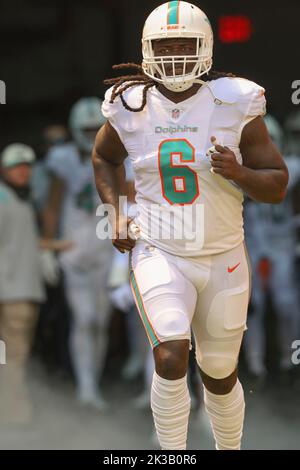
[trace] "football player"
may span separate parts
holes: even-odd
[[[257,201],[279,203],[285,196],[288,172],[280,153],[271,141],[262,117],[265,113],[264,89],[251,81],[226,74],[212,72],[213,34],[209,19],[198,7],[183,1],[171,1],[156,8],[146,20],[142,36],[143,65],[135,67],[138,73],[107,81],[113,86],[107,91],[102,110],[107,120],[97,136],[93,153],[93,159],[97,188],[102,200],[119,210],[119,177],[123,170],[123,161],[129,154],[135,173],[136,198],[138,214],[133,221],[139,229],[139,236],[123,236],[124,225],[132,226],[131,219],[122,214],[112,221],[114,228],[113,244],[121,251],[131,250],[131,282],[137,305],[153,350],[155,365],[151,394],[151,406],[161,449],[186,449],[190,399],[186,377],[192,328],[195,337],[197,361],[201,370],[206,409],[210,417],[217,449],[240,449],[245,407],[243,389],[237,374],[238,357],[246,322],[249,293],[249,271],[244,245],[242,206],[244,192]]]
[[[77,395],[80,403],[93,405],[100,409],[106,408],[106,404],[98,388],[98,380],[103,368],[106,351],[108,318],[110,306],[106,288],[106,280],[108,275],[111,252],[111,243],[107,240],[98,240],[96,236],[96,226],[99,220],[94,213],[100,202],[95,186],[91,159],[91,155],[95,134],[104,120],[101,111],[101,101],[96,98],[83,98],[71,108],[69,127],[74,141],[55,146],[50,150],[46,160],[46,165],[51,177],[49,196],[44,219],[44,236],[54,237],[57,232],[63,237],[73,242],[73,248],[59,257],[64,274],[66,294],[72,313],[70,340],[70,351],[77,387]]]

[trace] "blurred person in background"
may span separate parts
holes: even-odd
[[[95,214],[100,201],[95,186],[91,158],[91,154],[96,133],[104,121],[101,111],[101,101],[97,98],[82,98],[73,106],[70,113],[69,127],[74,141],[53,146],[46,157],[46,166],[50,177],[49,196],[44,212],[44,236],[51,238],[57,235],[70,239],[73,243],[73,248],[67,253],[63,253],[59,260],[64,274],[65,293],[72,313],[70,337],[70,354],[75,377],[78,399],[81,404],[93,406],[102,411],[107,405],[99,388],[99,380],[103,371],[106,354],[108,335],[107,331],[110,307],[106,284],[111,260],[111,244],[109,240],[99,240],[96,235],[96,226],[99,221]]]
[[[284,151],[287,156],[295,161],[300,160],[300,111],[294,111],[287,117],[284,124],[285,134],[285,140]],[[299,289],[300,279],[300,227],[298,223],[297,230],[297,237],[296,260],[296,270],[297,284]],[[300,214],[300,183],[294,188],[293,195],[293,203],[296,214]]]
[[[284,154],[290,156],[296,156],[300,158],[300,110],[291,113],[286,119],[284,125],[285,135],[284,150]]]
[[[70,374],[70,360],[69,355],[68,340],[70,324],[70,313],[66,300],[64,290],[63,279],[59,262],[57,256],[49,250],[43,250],[41,255],[43,263],[47,269],[44,269],[45,273],[46,301],[41,308],[34,343],[33,352],[40,360],[48,373],[54,372],[63,376]],[[32,191],[32,199],[37,216],[40,231],[43,231],[43,212],[48,201],[50,182],[50,178],[46,166],[45,156],[54,147],[62,145],[70,140],[70,135],[68,130],[63,124],[55,123],[50,123],[42,130],[41,139],[38,149],[38,159],[32,169],[31,185]]]
[[[6,343],[7,357],[7,364],[1,368],[0,377],[0,419],[7,421],[27,421],[31,415],[31,405],[24,380],[25,368],[29,355],[38,315],[39,306],[45,299],[45,293],[43,283],[44,265],[41,261],[40,254],[40,249],[58,250],[67,248],[68,244],[54,240],[39,240],[36,221],[31,199],[30,181],[35,154],[32,148],[22,144],[12,144],[5,148],[2,154],[1,161],[0,204],[0,338]]]
[[[46,167],[45,156],[51,149],[58,145],[61,145],[67,141],[69,137],[68,130],[62,125],[58,125],[57,124],[46,126],[42,133],[43,141],[41,150],[42,154],[42,158],[39,158],[35,163],[32,168],[31,180],[30,184],[31,188],[31,197],[36,213],[40,231],[42,231],[43,219],[43,212],[48,200],[49,195],[50,181],[49,175]],[[42,260],[44,267],[45,280],[48,286],[54,287],[58,286],[60,279],[60,269],[56,258],[52,250],[45,250],[41,254]]]
[[[248,320],[248,330],[245,336],[244,349],[249,371],[254,378],[261,379],[265,378],[267,371],[265,363],[266,345],[266,333],[264,325],[264,321],[266,310],[266,296],[268,291],[271,296],[274,310],[278,319],[278,336],[280,356],[280,362],[279,366],[282,376],[292,376],[294,368],[291,359],[291,344],[298,336],[300,310],[299,305],[299,299],[295,279],[296,229],[297,223],[293,203],[293,193],[300,181],[300,159],[291,155],[284,158],[290,175],[286,198],[279,205],[264,204],[248,201],[245,207],[245,226],[246,240],[254,273],[251,300],[252,310]],[[283,149],[283,131],[280,125],[274,117],[268,114],[264,118],[270,135],[275,144],[279,149]]]

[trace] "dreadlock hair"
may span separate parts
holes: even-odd
[[[131,69],[135,69],[136,73],[132,75],[124,75],[114,78],[104,80],[104,84],[113,86],[110,102],[112,104],[119,95],[125,109],[132,112],[139,112],[143,110],[146,105],[147,96],[147,92],[151,87],[159,85],[156,81],[152,79],[145,74],[141,65],[133,63],[122,63],[124,64],[113,65],[113,70]],[[132,108],[126,101],[123,96],[123,93],[128,89],[134,86],[144,84],[141,107],[136,108]],[[209,71],[206,78],[208,80],[214,80],[225,77],[235,77],[235,75],[231,73],[220,72],[216,71]]]

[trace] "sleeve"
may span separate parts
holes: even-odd
[[[114,103],[110,103],[112,91],[112,86],[111,88],[107,90],[105,94],[105,98],[102,105],[102,113],[116,131],[121,141],[123,142],[122,133],[121,128],[118,122],[119,121],[118,117],[120,116],[120,101],[118,97]]]
[[[241,125],[239,131],[239,135],[241,136],[243,128],[250,122],[254,119],[259,116],[263,117],[266,113],[266,108],[265,89],[259,85],[253,82],[247,80],[243,80],[248,83],[242,85],[241,90],[242,94],[239,103],[240,109],[242,112],[242,120]]]
[[[102,108],[102,113],[109,121],[118,134],[122,143],[126,148],[126,141],[129,134],[141,130],[142,126],[141,113],[137,112],[131,112],[124,107],[120,97],[116,98],[112,104],[111,102],[112,86],[106,93]],[[130,107],[135,108],[139,107],[141,105],[143,98],[143,93],[144,85],[142,84],[128,88],[123,94],[123,98]]]

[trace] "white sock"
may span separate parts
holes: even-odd
[[[188,423],[190,408],[190,397],[187,382],[187,376],[177,380],[168,380],[161,377],[154,370],[151,393],[151,405],[156,431],[161,448],[165,450],[186,450]]]
[[[245,408],[244,395],[241,383],[237,379],[237,382],[231,391],[231,392],[225,395],[217,395],[210,392],[204,387],[204,400],[207,412],[210,418],[212,428],[216,443],[216,450],[240,450],[242,434]]]

